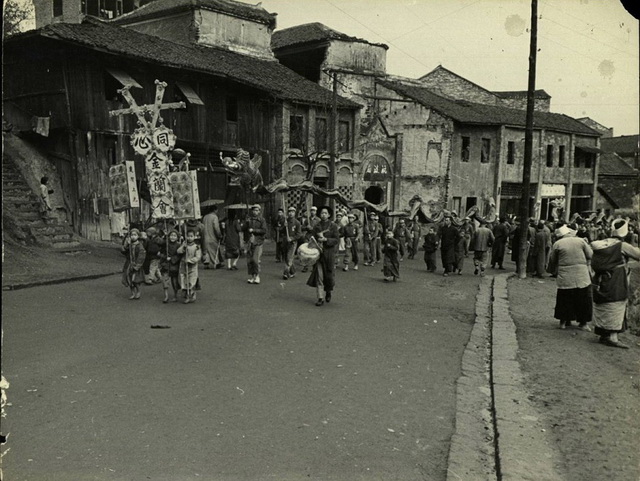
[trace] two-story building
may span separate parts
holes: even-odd
[[[378,188],[379,197],[396,209],[406,209],[411,198],[418,195],[436,212],[445,208],[463,214],[476,204],[483,213],[491,201],[495,201],[499,213],[517,214],[522,188],[526,92],[492,92],[440,66],[417,80],[388,75],[385,66],[386,46],[351,37],[319,24],[306,24],[275,32],[272,45],[275,54],[281,62],[310,79],[327,85],[335,74],[338,92],[363,105],[362,124],[360,131],[355,188],[361,195]],[[595,208],[599,147],[599,133],[580,122],[565,115],[549,112],[551,97],[542,89],[535,92],[535,125],[531,207],[534,215],[545,218],[550,214],[552,200],[563,200],[566,214]],[[379,174],[372,180],[373,170],[385,172],[386,177]]]

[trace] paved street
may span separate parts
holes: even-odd
[[[455,414],[455,383],[460,373],[460,360],[471,330],[478,281],[468,260],[463,276],[444,277],[426,272],[422,259],[402,262],[402,282],[385,284],[378,267],[361,267],[360,272],[337,272],[337,287],[331,304],[315,308],[315,291],[305,285],[306,274],[283,282],[279,265],[268,255],[263,263],[262,285],[247,285],[245,271],[200,271],[203,288],[195,304],[161,304],[161,286],[145,287],[141,301],[131,301],[118,276],[3,293],[4,356],[3,371],[11,385],[3,432],[9,432],[9,452],[3,461],[6,480],[299,480],[369,480],[444,479]],[[170,329],[151,329],[151,325],[166,325]]]

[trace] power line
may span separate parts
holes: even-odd
[[[617,40],[620,40],[618,36],[603,28],[598,26],[597,24],[591,24],[586,20],[571,14],[560,8],[556,5],[550,2],[545,2],[545,5],[547,5],[562,13],[567,16],[575,19],[586,24],[587,27],[591,26],[592,30],[597,29]]]
[[[444,18],[460,11],[479,2],[481,0],[477,0],[455,10],[445,14],[429,22],[423,22],[422,25],[414,29],[404,33],[398,36],[393,38],[393,40],[396,40],[412,33],[432,24],[433,24],[440,20]],[[404,8],[410,11],[410,10],[405,4]]]
[[[618,48],[600,41],[596,39],[591,36],[584,34],[576,30],[556,21],[546,17],[541,20],[550,22],[555,24],[590,40],[594,42],[598,43],[612,49],[625,55],[633,57],[637,57],[637,56],[622,50]]]

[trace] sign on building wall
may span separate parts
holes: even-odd
[[[109,171],[110,186],[113,212],[121,212],[134,207],[139,207],[140,205],[136,182],[134,161],[126,161],[123,163],[112,166]]]
[[[565,195],[566,189],[565,185],[561,184],[543,184],[541,187],[541,197],[564,197]]]

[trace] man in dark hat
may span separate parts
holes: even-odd
[[[510,232],[510,228],[507,222],[506,216],[501,216],[498,224],[493,229],[493,234],[494,240],[492,248],[491,267],[495,269],[497,264],[499,269],[503,270],[504,269],[503,265],[505,252]]]
[[[439,233],[442,263],[444,268],[443,276],[445,277],[454,272],[455,252],[455,248],[461,234],[458,228],[453,227],[451,217],[448,216],[444,218],[444,224],[441,228]]]
[[[339,229],[336,223],[331,221],[331,209],[325,206],[320,209],[320,220],[311,233],[312,241],[319,247],[320,253],[320,259],[314,264],[312,272],[306,284],[317,289],[317,299],[316,306],[321,306],[326,302],[330,302],[335,283],[335,254],[339,240]]]
[[[260,284],[260,266],[264,240],[266,233],[266,221],[261,215],[261,209],[260,205],[256,204],[251,207],[250,213],[243,226],[243,231],[245,235],[245,240],[247,247],[247,265],[249,277],[247,282],[251,284]]]
[[[494,234],[487,226],[486,222],[481,221],[479,226],[475,231],[471,240],[470,246],[474,253],[474,275],[479,275],[484,276],[488,257],[488,251],[495,241]]]

